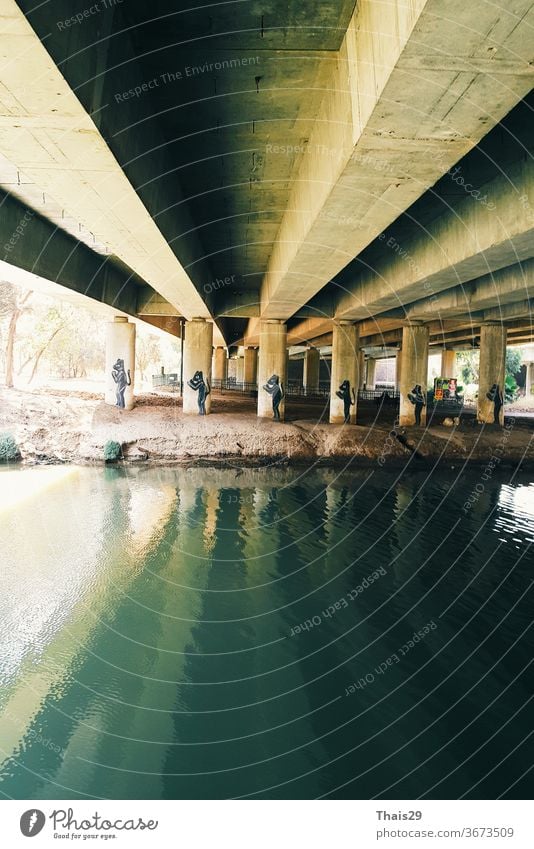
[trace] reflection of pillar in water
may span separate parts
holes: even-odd
[[[171,472],[169,479],[177,496],[177,503],[174,507],[173,533],[162,541],[162,555],[157,561],[157,573],[147,575],[147,582],[138,592],[146,628],[149,621],[154,629],[129,647],[128,669],[143,670],[144,674],[127,676],[127,682],[131,681],[131,689],[126,700],[133,706],[121,705],[114,718],[113,736],[107,739],[105,762],[120,766],[123,771],[122,786],[127,796],[135,799],[140,790],[139,763],[143,763],[143,770],[154,774],[149,781],[152,798],[164,797],[165,774],[168,769],[169,749],[168,742],[175,738],[177,701],[186,698],[187,692],[181,690],[181,682],[188,680],[188,652],[194,643],[193,633],[203,609],[203,589],[207,584],[209,572],[209,554],[206,550],[202,530],[206,525],[205,490],[193,484],[187,475]],[[104,759],[100,751],[94,761]],[[130,739],[123,743],[122,736]],[[112,772],[109,781],[114,781]]]
[[[114,778],[111,771],[95,769],[88,759],[123,767],[134,746],[124,739],[135,734],[134,725],[137,718],[147,734],[146,715],[137,705],[142,705],[139,693],[146,684],[141,676],[122,673],[118,654],[113,655],[118,665],[114,671],[112,694],[123,702],[115,707],[112,701],[105,701],[107,690],[105,684],[95,689],[82,687],[85,680],[94,682],[95,660],[109,656],[109,631],[101,624],[111,620],[118,635],[122,633],[121,617],[123,610],[138,593],[138,580],[142,574],[146,557],[163,544],[176,499],[174,488],[161,481],[156,486],[137,485],[136,475],[124,470],[107,470],[104,476],[84,470],[73,494],[74,516],[68,522],[69,500],[62,491],[59,505],[57,534],[62,552],[53,558],[56,570],[61,556],[69,569],[69,595],[77,600],[64,628],[64,619],[59,619],[57,633],[42,652],[37,677],[31,681],[25,673],[23,683],[26,716],[20,710],[21,702],[19,697],[17,713],[18,735],[38,717],[40,731],[65,748],[53,772],[50,758],[50,781],[85,793],[112,795]],[[136,639],[128,643],[128,661],[134,669],[146,669],[147,649]],[[54,528],[53,516],[47,516],[46,526],[49,535]],[[76,590],[75,580],[87,584],[86,592]],[[55,583],[55,606],[62,582],[59,578]],[[29,705],[28,692],[35,694],[35,706]],[[93,719],[88,725],[76,717],[89,716]],[[23,757],[31,759],[32,751],[29,745]],[[53,508],[53,499],[48,499],[45,510]],[[158,727],[160,733],[167,734],[162,722]],[[118,652],[125,643],[117,638]],[[78,520],[83,514],[83,534]],[[100,527],[91,527],[94,516]],[[145,756],[136,749],[135,758]],[[3,742],[8,739],[1,728]],[[76,674],[71,673],[76,662]]]

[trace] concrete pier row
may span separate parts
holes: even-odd
[[[403,328],[402,343],[402,363],[400,381],[400,406],[399,421],[400,425],[406,426],[415,425],[418,412],[420,417],[419,425],[424,426],[426,422],[426,398],[428,366],[429,329],[421,322],[412,322],[407,326]],[[424,397],[424,405],[415,404],[413,399],[417,392],[417,386]]]
[[[374,388],[376,359],[365,360],[357,322],[341,320],[332,323],[332,354],[330,376],[329,422],[333,424],[356,424],[358,391],[362,386],[365,371],[367,389]],[[283,321],[271,319],[261,323],[259,348],[246,345],[243,356],[237,360],[236,381],[258,387],[257,414],[260,418],[274,418],[273,394],[264,388],[277,382],[280,387],[281,400],[277,406],[278,419],[284,420],[288,362],[287,327]],[[213,323],[199,317],[185,323],[183,370],[183,410],[184,414],[207,415],[211,412],[211,381],[225,381],[228,374],[228,360],[226,348],[213,345]],[[426,402],[428,385],[429,325],[420,320],[410,320],[402,330],[402,343],[396,354],[395,388],[400,392],[399,424],[404,427],[425,426],[427,418]],[[480,326],[479,392],[477,402],[477,421],[481,424],[504,424],[504,400],[507,329],[501,322],[489,321]],[[114,321],[107,324],[105,402],[129,411],[134,407],[135,341],[135,325],[124,316],[115,316]],[[307,394],[312,394],[319,389],[320,355],[318,348],[309,346],[305,352],[303,366],[303,385]],[[455,377],[456,352],[450,345],[441,351],[441,377]]]
[[[129,322],[126,316],[115,316],[114,321],[108,322],[106,330],[105,393],[105,400],[107,404],[115,406],[120,409],[132,410],[134,406],[135,348],[135,341],[136,331],[135,324]]]

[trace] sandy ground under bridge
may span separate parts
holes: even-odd
[[[328,410],[323,402],[288,401],[286,423],[277,423],[256,418],[254,400],[239,395],[214,393],[211,415],[206,417],[186,416],[182,412],[180,399],[175,396],[141,395],[133,412],[127,412],[105,405],[100,396],[93,393],[42,389],[35,393],[2,389],[0,393],[0,432],[11,432],[17,440],[25,463],[103,462],[103,447],[109,439],[122,444],[125,459],[131,462],[165,462],[258,465],[274,463],[377,464],[381,467],[397,464],[445,461],[454,464],[466,462],[481,463],[498,456],[499,464],[534,465],[534,421],[519,414],[507,417],[505,429],[476,425],[472,416],[463,416],[458,427],[433,426],[426,428],[394,429],[395,411],[389,410],[378,413],[373,403],[359,407],[360,424],[355,426],[332,426],[327,423]]]

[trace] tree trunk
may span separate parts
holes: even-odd
[[[18,308],[15,308],[12,313],[9,324],[6,347],[5,358],[5,386],[12,389],[14,384],[13,376],[14,346],[15,344],[17,323],[20,316],[21,312]]]
[[[37,354],[30,378],[29,377],[28,383],[31,383],[37,371],[38,366],[41,358],[43,354],[47,349],[55,337],[64,326],[64,324],[60,324],[54,331],[48,340],[41,348]]]
[[[14,384],[13,371],[14,373],[14,352],[16,337],[17,323],[20,316],[24,310],[24,306],[32,294],[32,290],[28,290],[19,305],[14,307],[10,319],[7,338],[5,356],[5,384],[7,388],[12,388]]]

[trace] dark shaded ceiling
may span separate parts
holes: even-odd
[[[124,4],[124,17],[131,28],[130,35],[148,79],[157,81],[149,96],[150,110],[146,120],[157,120],[169,145],[168,153],[180,168],[178,177],[215,278],[236,277],[242,285],[258,288],[288,200],[290,182],[296,159],[305,144],[324,91],[326,62],[320,60],[324,51],[338,49],[352,10],[353,2],[274,2],[267,3],[241,2],[206,7],[198,11],[177,12],[154,20],[147,17],[154,7]],[[156,2],[157,11],[164,14],[172,4]]]

